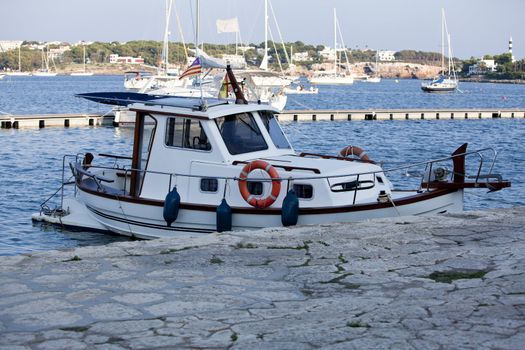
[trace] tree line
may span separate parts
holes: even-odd
[[[114,42],[95,42],[86,46],[86,56],[89,64],[99,64],[108,63],[110,54],[122,56],[142,57],[146,65],[153,66],[159,66],[162,52],[162,42],[150,40],[138,40],[124,43]],[[311,69],[313,64],[323,63],[325,59],[318,53],[326,47],[322,45],[312,45],[299,41],[283,43],[268,41],[271,68],[277,69],[280,61],[282,67],[286,69],[288,65],[287,56],[290,57],[292,53],[307,52],[311,60],[304,62],[292,62],[296,65]],[[491,56],[487,55],[484,59],[494,59],[498,65],[497,72],[486,74],[493,78],[503,77],[507,79],[523,79],[525,66],[524,59],[513,63],[509,54],[504,54]],[[403,50],[395,53],[396,61],[433,65],[439,65],[441,61],[441,54],[436,52],[429,52],[413,50]],[[42,60],[41,51],[30,49],[27,45],[37,42],[24,42],[21,51],[21,67],[23,71],[30,71],[40,68]],[[187,65],[187,55],[192,55],[191,51],[195,49],[194,44],[188,44],[185,48],[182,42],[170,42],[169,47],[169,63]],[[83,64],[83,47],[79,45],[66,52],[54,63],[58,65]],[[223,54],[234,54],[236,50],[235,44],[221,44],[203,43],[204,51],[211,56],[219,57]],[[264,42],[257,44],[249,44],[250,49],[246,50],[243,54],[249,65],[258,65],[262,62]],[[0,54],[0,70],[11,69],[18,70],[18,50],[11,50]],[[376,50],[348,50],[348,58],[351,63],[360,62],[371,62],[375,61]],[[456,65],[464,74],[468,73],[468,67],[479,60],[472,58],[463,61],[455,58]],[[49,49],[59,48],[51,45]]]

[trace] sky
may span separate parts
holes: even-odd
[[[522,23],[525,12],[525,0],[372,0],[270,0],[284,40],[333,46],[333,9],[336,8],[344,41],[348,48],[391,50],[409,49],[440,52],[441,48],[441,7],[445,8],[454,56],[462,58],[507,52],[509,36],[513,36],[514,56],[519,59],[525,58],[525,28]],[[164,29],[165,0],[0,0],[0,40],[24,40],[77,42],[82,41],[124,41],[149,39],[162,41]],[[201,41],[216,43],[236,42],[234,34],[217,34],[215,21],[238,16],[242,41],[246,43],[261,43],[264,39],[264,0],[201,0]],[[192,42],[194,37],[195,0],[174,0],[186,42]],[[182,41],[174,14],[170,23],[171,41]],[[279,41],[276,27],[271,23],[271,29],[275,39]]]

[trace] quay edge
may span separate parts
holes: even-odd
[[[521,348],[524,340],[525,318],[524,299],[525,283],[525,207],[425,217],[403,217],[365,221],[357,223],[266,229],[258,231],[212,234],[200,238],[181,241],[170,239],[116,243],[110,245],[0,257],[0,348],[58,348],[93,349],[182,348],[209,347],[240,349],[251,348],[386,348],[395,344],[400,348]]]

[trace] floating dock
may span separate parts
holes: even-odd
[[[394,109],[389,110],[383,109],[379,110],[286,110],[278,115],[279,121],[354,121],[377,120],[427,120],[450,119],[486,119],[509,118],[525,118],[525,108],[519,109]],[[44,114],[40,115],[0,115],[0,124],[2,129],[35,128],[53,127],[106,126],[113,125],[114,116],[110,114],[106,115],[92,114]]]
[[[279,121],[340,121],[383,120],[423,120],[454,119],[481,119],[504,118],[525,118],[525,108],[519,109],[400,109],[354,110],[285,110],[279,116]]]
[[[113,115],[85,114],[51,114],[29,115],[0,115],[0,125],[2,129],[34,128],[55,127],[67,127],[90,126],[112,125],[114,117]]]

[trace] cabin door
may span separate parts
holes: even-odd
[[[156,120],[148,114],[137,112],[136,117],[134,139],[132,165],[130,195],[133,196],[138,197],[141,193],[144,176],[146,171],[156,126]]]

